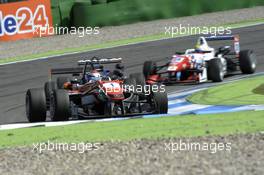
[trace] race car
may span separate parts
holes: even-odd
[[[145,61],[143,68],[143,73],[145,77],[148,84],[152,84],[161,83],[165,84],[178,83],[198,83],[205,82],[209,80],[216,82],[222,82],[225,76],[240,69],[243,74],[252,74],[256,71],[257,60],[255,55],[252,50],[244,50],[240,51],[239,39],[238,35],[226,35],[224,36],[217,36],[199,37],[196,45],[194,49],[188,49],[183,53],[176,52],[172,57],[169,62],[163,65],[159,66],[153,61]],[[217,49],[210,47],[207,42],[212,41],[229,41],[233,41],[233,46],[223,46]]]
[[[79,119],[105,117],[126,116],[148,114],[165,114],[168,110],[168,100],[166,92],[157,91],[146,94],[144,90],[138,92],[135,87],[141,86],[145,86],[145,80],[142,73],[136,73],[132,74],[128,77],[124,76],[123,70],[124,68],[121,64],[122,58],[114,58],[100,59],[95,57],[87,60],[80,60],[78,63],[79,67],[73,68],[50,69],[50,80],[44,84],[44,88],[29,89],[26,94],[26,114],[29,122],[45,122],[48,115],[52,121],[65,121],[71,119]],[[114,71],[105,70],[103,65],[116,63]],[[57,77],[56,84],[53,80],[55,75],[64,75],[64,76]],[[71,75],[70,77],[65,75]]]

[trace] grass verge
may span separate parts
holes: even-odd
[[[193,103],[201,104],[222,105],[245,105],[260,104],[264,104],[264,80],[263,76],[258,76],[260,77],[251,78],[243,80],[218,86],[211,88],[195,93],[187,98],[187,100]]]
[[[115,41],[103,43],[102,44],[90,45],[85,46],[76,48],[70,48],[59,50],[51,51],[43,53],[36,54],[23,56],[8,58],[0,59],[0,65],[14,62],[25,61],[34,60],[44,58],[66,54],[77,53],[101,49],[115,47],[130,44],[134,44],[144,42],[152,41],[171,38],[163,33],[159,34],[153,35],[146,35],[148,36],[134,38]],[[233,29],[257,24],[264,23],[264,19],[260,19],[250,20],[237,23],[233,23],[218,25],[216,26],[230,27]],[[188,36],[186,35],[176,35],[173,37]]]
[[[21,129],[1,131],[0,134],[0,148],[29,145],[35,143],[51,141],[52,142],[65,142],[69,143],[90,142],[117,141],[126,141],[134,139],[140,139],[144,138],[149,139],[165,138],[184,137],[206,136],[209,135],[224,135],[240,133],[252,133],[264,130],[264,111],[253,112],[252,110],[247,112],[242,112],[223,114],[202,115],[198,116],[192,115],[181,117],[167,117],[143,119],[136,119],[120,121],[79,124],[56,127],[40,127]]]

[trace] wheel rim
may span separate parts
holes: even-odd
[[[114,104],[113,111],[114,114],[117,115],[122,115],[122,108],[120,104]]]

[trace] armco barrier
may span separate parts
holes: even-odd
[[[21,39],[26,38],[39,37],[39,30],[47,30],[46,26],[52,26],[52,18],[50,4],[50,0],[39,0],[37,1],[33,0],[24,1],[4,4],[0,4],[0,41],[7,41]],[[47,31],[46,34],[42,34],[43,36],[48,35]]]

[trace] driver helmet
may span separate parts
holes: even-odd
[[[200,37],[197,42],[195,46],[195,51],[197,52],[212,51],[212,48],[209,47],[205,38],[204,37]]]
[[[95,70],[99,71],[99,72],[104,70],[104,69],[103,65],[98,64],[94,64],[93,66]]]
[[[101,80],[101,74],[97,71],[91,71],[93,72],[88,72],[85,77],[87,82],[93,82]]]

